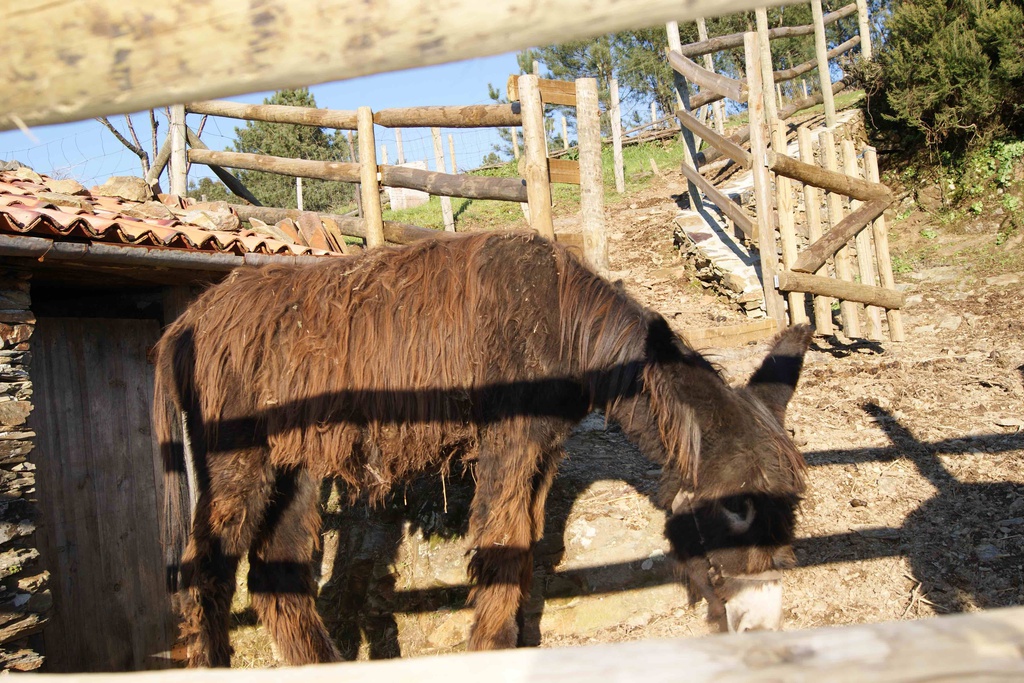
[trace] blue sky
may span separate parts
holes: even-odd
[[[319,107],[354,110],[362,104],[377,109],[412,106],[481,104],[489,102],[487,86],[490,82],[503,90],[508,76],[519,71],[514,53],[436,66],[377,75],[310,87]],[[0,160],[16,159],[41,173],[57,177],[74,178],[88,187],[101,183],[110,175],[140,175],[139,160],[97,121],[88,120],[32,129],[33,140],[20,131],[0,132]],[[497,140],[496,132],[491,129],[445,130],[445,154],[448,154],[447,133],[454,136],[457,164],[461,170],[475,166]],[[434,152],[428,129],[403,130],[403,146],[408,160],[427,159],[434,167]],[[201,136],[212,149],[225,149],[234,138],[234,128],[244,123],[236,120],[211,118]],[[397,159],[394,131],[377,127],[376,134],[380,159],[385,146],[392,164]],[[134,116],[136,130],[146,149],[150,147],[148,117]],[[268,92],[230,98],[235,101],[261,103]],[[194,164],[189,178],[211,174],[203,167]],[[167,131],[166,122],[161,113],[159,137],[161,142]],[[197,127],[199,116],[189,115],[189,126]],[[110,119],[124,131],[123,116]]]

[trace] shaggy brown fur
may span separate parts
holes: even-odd
[[[157,348],[155,423],[165,453],[169,492],[177,491],[184,468],[182,443],[174,436],[175,418],[184,410],[199,493],[191,534],[181,565],[183,628],[191,665],[229,665],[228,614],[239,557],[250,554],[249,584],[257,611],[289,663],[332,661],[339,656],[314,608],[310,560],[318,528],[314,484],[327,475],[344,481],[353,498],[366,494],[376,501],[417,473],[472,462],[477,484],[469,528],[475,551],[470,562],[476,616],[469,643],[472,650],[514,646],[532,575],[533,547],[543,532],[544,502],[570,428],[594,408],[604,409],[664,471],[665,504],[681,489],[692,490],[707,506],[702,530],[720,527],[721,507],[754,496],[767,527],[753,526],[738,548],[726,548],[727,561],[757,572],[792,539],[792,510],[803,487],[803,462],[782,428],[781,417],[796,380],[809,335],[802,329],[786,334],[749,388],[729,389],[715,370],[668,329],[665,321],[595,275],[560,247],[529,234],[481,234],[373,250],[360,257],[325,260],[311,266],[243,268],[203,294],[166,332]],[[700,540],[681,520],[666,531],[680,559],[702,551]]]

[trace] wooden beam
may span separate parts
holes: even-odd
[[[771,317],[766,319],[743,323],[707,328],[684,328],[681,333],[685,340],[692,346],[699,349],[711,348],[734,347],[745,345],[751,342],[766,339],[776,334],[779,329],[778,322]]]
[[[879,271],[880,284],[886,289],[894,289],[895,285],[890,256],[888,241],[888,234],[884,214],[876,219],[872,226],[876,259]],[[901,342],[905,340],[905,335],[901,312],[893,310],[887,310],[887,317],[889,336],[892,341]],[[879,174],[877,162],[877,154],[875,148],[869,146],[864,149],[864,156],[867,179],[875,182],[879,182]]]
[[[357,111],[325,109],[313,107],[304,107],[288,105],[249,104],[220,100],[196,101],[186,105],[186,110],[191,113],[210,115],[237,119],[301,125],[348,130],[355,130],[357,126]]]
[[[541,99],[544,104],[576,106],[576,94],[574,82],[540,78],[537,78]],[[520,98],[517,75],[510,75],[507,84],[507,95],[510,102],[518,102]]]
[[[717,37],[689,44],[682,49],[683,56],[691,58],[728,49],[739,47],[743,45],[743,33],[736,33]],[[798,37],[812,34],[814,30],[814,24],[787,27],[781,27],[769,29],[769,39]],[[824,16],[825,25],[831,24],[857,11],[856,4],[852,3]],[[763,4],[756,0],[748,6],[752,9]]]
[[[904,304],[904,296],[901,292],[880,287],[845,281],[832,278],[796,272],[784,272],[778,274],[779,290],[790,292],[801,292],[834,297],[841,299],[889,309],[900,309]]]
[[[185,131],[186,123],[186,114],[183,105],[171,105],[170,110],[170,129],[169,133],[171,142],[170,168],[169,177],[170,193],[180,196],[185,196],[187,192],[186,135]]]
[[[809,241],[813,243],[822,237],[821,210],[821,199],[817,188],[809,184],[803,184],[805,215]],[[813,300],[815,319],[815,330],[818,335],[830,336],[834,333],[830,298],[818,295]],[[805,125],[798,128],[798,137],[801,159],[808,163],[813,163],[815,159],[813,141],[809,127]],[[827,273],[823,268],[815,273],[823,276]]]
[[[442,174],[446,173],[445,163],[443,151],[443,143],[440,128],[434,126],[431,131],[435,155],[435,160],[437,172]],[[447,232],[455,232],[455,224],[453,211],[450,196],[441,196],[440,201],[442,212],[442,216],[444,227]]]
[[[833,192],[849,196],[862,201],[885,200],[891,202],[894,196],[888,186],[848,175],[849,174],[828,170],[816,165],[806,163],[773,150],[768,152],[768,165],[771,171],[789,178]]]
[[[522,120],[518,104],[499,104],[495,105],[433,106],[385,109],[374,112],[374,122],[378,125],[391,128],[410,127],[476,128],[520,126]]]
[[[380,196],[379,175],[376,154],[373,114],[370,107],[362,106],[357,111],[358,124],[357,128],[359,148],[358,180],[360,184],[362,217],[366,231],[366,244],[368,248],[383,246],[385,242]]]
[[[579,150],[578,166],[580,189],[580,209],[584,256],[588,264],[601,275],[606,275],[609,271],[608,249],[604,207],[604,190],[601,146],[600,113],[597,81],[591,77],[576,80],[577,106],[577,134]]]
[[[355,183],[360,181],[359,164],[347,162],[331,162],[296,159],[236,152],[218,151],[193,147],[188,152],[188,160],[193,163],[266,172],[282,175]]]
[[[820,239],[801,253],[792,266],[792,271],[804,273],[813,273],[822,267],[828,259],[834,255],[853,237],[884,212],[891,202],[884,200],[874,200],[859,207],[844,218]]]
[[[228,205],[243,221],[255,218],[271,225],[285,219],[298,222],[304,213],[335,222],[342,234],[365,239],[367,235],[364,222],[361,218],[325,213],[303,212],[293,209],[236,205]],[[383,230],[386,241],[397,244],[405,244],[424,239],[441,236],[439,231],[398,222],[385,221]]]
[[[380,166],[381,184],[388,187],[414,189],[436,196],[523,202],[527,201],[527,190],[523,180],[518,178],[496,178],[466,175],[455,175],[407,167],[393,166]]]
[[[609,78],[609,96],[610,100],[609,115],[612,137],[613,169],[616,191],[620,195],[625,192],[624,163],[622,149],[622,137],[621,114],[617,79]]]
[[[815,48],[821,91],[824,96],[823,103],[826,127],[833,129],[836,124],[836,112],[831,89],[827,86],[831,84],[831,77],[827,52],[827,46],[823,16],[822,4],[821,0],[811,0],[813,24],[815,40]]]
[[[674,51],[668,51],[669,62],[673,69],[692,82],[698,85],[703,89],[707,89],[722,95],[737,102],[742,102],[746,100],[746,94],[747,86],[744,82],[724,76],[708,70],[681,54]]]
[[[756,226],[742,208],[698,172],[684,162],[681,166],[681,171],[688,180],[694,184],[745,234],[748,239],[754,240],[756,236]]]
[[[775,71],[773,73],[775,82],[784,82],[792,80],[813,69],[817,66],[817,59],[814,59],[788,69]],[[827,52],[827,58],[830,60],[842,55],[849,51],[854,47],[861,43],[861,39],[858,35],[832,49]]]
[[[856,253],[860,284],[875,285],[876,281],[873,259],[874,251],[871,242],[871,230],[861,230],[855,235]],[[844,172],[851,177],[858,175],[860,171],[857,159],[856,146],[852,140],[843,138],[841,144]],[[880,342],[883,338],[881,319],[881,309],[876,306],[867,306],[865,310],[867,322],[867,339]],[[854,212],[863,204],[859,201],[852,199],[849,205]]]
[[[550,180],[548,174],[547,143],[544,122],[544,112],[537,75],[524,75],[519,77],[518,88],[521,101],[523,118],[525,175],[528,197],[530,225],[539,234],[549,239],[554,239],[554,234],[551,205]]]
[[[791,267],[797,256],[797,246],[795,226],[794,206],[791,181],[783,176],[777,174],[775,178],[776,198],[776,208],[782,252],[782,264],[784,270]],[[805,309],[805,296],[798,292],[788,292],[788,304],[789,324],[794,325],[807,323],[808,319]],[[772,131],[772,146],[778,149],[785,148],[786,144],[785,132],[780,124]]]
[[[580,185],[580,167],[579,162],[572,160],[554,159],[549,157],[548,161],[550,182],[555,183],[573,184]]]

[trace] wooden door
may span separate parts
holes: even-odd
[[[174,637],[160,544],[159,519],[162,491],[162,471],[149,420],[154,380],[146,353],[159,337],[159,323],[151,320],[40,318],[31,342],[35,405],[30,422],[37,434],[38,497],[42,514],[39,545],[43,561],[50,572],[55,612],[43,635],[47,671],[121,671],[163,667],[167,660],[155,655],[169,650]]]

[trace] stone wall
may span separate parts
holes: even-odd
[[[39,633],[47,621],[53,601],[48,586],[48,573],[41,568],[35,541],[37,517],[35,477],[35,465],[29,460],[35,435],[27,426],[27,419],[32,407],[32,385],[29,373],[29,341],[36,323],[30,305],[29,276],[23,272],[0,272],[0,669],[25,671],[37,669],[42,663]]]

